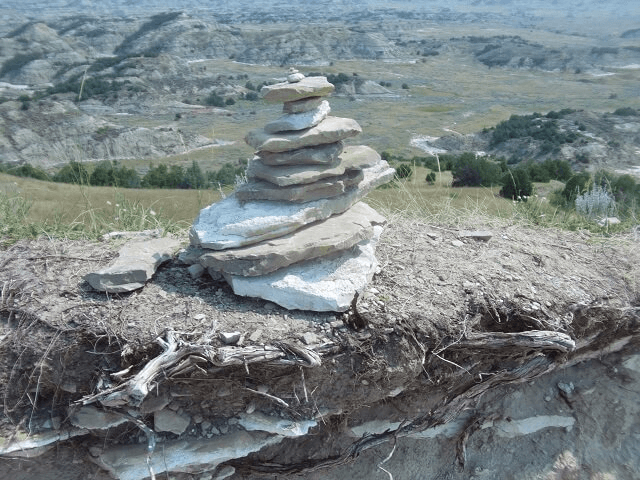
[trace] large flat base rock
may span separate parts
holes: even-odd
[[[371,238],[374,233],[374,226],[384,224],[386,219],[365,203],[360,202],[343,213],[305,227],[285,236],[269,240],[247,247],[208,253],[199,258],[204,267],[229,274],[245,276],[261,276],[299,262],[335,253],[352,247],[356,244]]]
[[[86,275],[85,279],[95,290],[111,293],[121,293],[130,292],[143,287],[148,280],[152,277],[159,265],[171,258],[174,253],[179,248],[181,241],[169,237],[140,241],[132,241],[124,245],[119,252],[119,257],[107,268]]]
[[[267,275],[256,277],[226,276],[227,281],[237,295],[261,298],[270,301],[290,310],[296,309],[322,312],[331,311],[340,312],[348,310],[357,293],[361,293],[373,277],[378,265],[375,255],[375,248],[383,228],[376,225],[373,238],[359,244],[354,248],[332,257],[323,257],[290,266]]]
[[[280,237],[296,230],[303,226],[345,211],[364,197],[373,189],[391,180],[395,172],[384,160],[375,165],[363,170],[364,178],[357,186],[340,196],[299,204],[287,202],[257,201],[241,202],[234,193],[225,199],[201,210],[190,231],[190,238],[192,245],[217,250],[240,247],[257,243],[263,240]]]
[[[360,125],[353,119],[329,116],[314,127],[298,131],[275,133],[269,133],[262,128],[253,130],[248,133],[245,138],[246,143],[257,150],[272,152],[282,152],[307,147],[337,142],[344,139],[355,136],[362,132]]]

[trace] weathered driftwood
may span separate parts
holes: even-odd
[[[510,333],[494,332],[475,332],[466,334],[460,341],[453,344],[447,348],[464,349],[472,349],[495,350],[499,349],[538,350],[554,350],[566,353],[575,350],[575,341],[568,335],[561,332],[533,330],[530,331]]]
[[[281,343],[274,345],[239,347],[225,347],[217,348],[207,345],[192,344],[179,340],[176,333],[169,329],[166,333],[166,341],[159,337],[155,340],[163,347],[163,352],[146,364],[142,370],[133,377],[123,383],[93,395],[84,397],[78,402],[85,405],[98,401],[104,406],[115,407],[126,405],[139,406],[148,394],[151,385],[159,376],[184,373],[190,366],[204,361],[220,367],[238,365],[242,366],[254,363],[264,363],[274,365],[298,365],[308,367],[316,367],[321,365],[320,356],[312,350],[292,345]],[[121,379],[126,376],[126,372],[117,372],[111,376],[117,379]]]

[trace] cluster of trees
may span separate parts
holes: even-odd
[[[112,186],[122,188],[155,188],[196,189],[213,188],[235,184],[238,176],[243,176],[245,171],[245,165],[234,166],[230,163],[225,163],[219,170],[204,172],[196,161],[186,168],[180,165],[150,165],[149,169],[145,175],[141,177],[135,169],[120,165],[115,161],[106,161],[97,163],[91,172],[81,162],[71,161],[52,176],[41,169],[28,164],[17,166],[9,166],[0,164],[0,172],[22,177],[30,177],[40,180],[83,185],[100,186]]]
[[[501,185],[501,196],[517,199],[531,195],[533,190],[533,182],[547,182],[551,180],[568,181],[573,174],[570,164],[566,160],[548,159],[543,162],[526,161],[515,165],[509,165],[505,159],[480,156],[470,152],[466,152],[459,155],[445,154],[438,157],[415,157],[408,159],[384,151],[381,155],[385,160],[400,163],[396,168],[396,179],[409,178],[414,174],[411,165],[423,166],[435,171],[451,171],[453,179],[452,187],[475,186],[481,186],[488,187]],[[435,175],[432,171],[426,178],[426,182],[431,184],[435,182]]]
[[[542,153],[546,153],[559,151],[560,146],[567,143],[572,143],[579,138],[575,132],[561,132],[556,121],[575,110],[565,109],[558,112],[552,111],[543,116],[538,113],[523,116],[513,115],[507,120],[501,122],[493,128],[489,147],[493,148],[511,139],[525,138],[529,137],[543,142],[541,149]]]

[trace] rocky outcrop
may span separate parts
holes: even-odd
[[[375,151],[365,146],[343,147],[342,140],[361,132],[360,126],[353,120],[326,116],[329,110],[328,101],[320,100],[334,90],[324,77],[306,77],[294,70],[286,82],[264,87],[262,91],[267,102],[284,102],[283,112],[290,112],[262,129],[251,131],[246,138],[247,143],[259,150],[247,169],[248,183],[240,187],[231,197],[202,210],[191,231],[192,244],[221,251],[204,254],[199,262],[211,273],[222,273],[236,294],[267,299],[288,309],[323,311],[343,311],[349,308],[353,299],[371,279],[377,267],[374,252],[384,219],[369,207],[358,202],[373,188],[391,179],[393,172]]]

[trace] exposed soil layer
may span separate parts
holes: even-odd
[[[74,438],[50,443],[38,450],[10,452],[0,459],[0,478],[49,479],[109,478],[102,455],[121,446],[149,445],[154,457],[177,441],[196,442],[243,431],[238,419],[259,414],[300,423],[311,419],[318,423],[306,434],[286,437],[246,456],[217,464],[191,466],[171,478],[213,478],[215,468],[234,467],[233,478],[281,478],[300,474],[308,478],[343,478],[356,457],[367,459],[348,475],[387,475],[377,466],[396,444],[399,452],[388,461],[396,478],[510,478],[518,473],[496,473],[499,461],[489,455],[483,465],[484,442],[494,442],[507,453],[511,441],[499,440],[496,426],[506,418],[523,419],[525,415],[570,409],[571,428],[551,433],[552,446],[530,454],[530,472],[553,472],[557,462],[589,464],[588,453],[594,446],[585,431],[626,447],[616,456],[598,458],[596,473],[609,470],[624,479],[638,471],[636,448],[627,447],[638,431],[623,389],[638,389],[635,371],[594,361],[614,351],[607,361],[619,365],[637,352],[640,341],[638,240],[627,234],[608,238],[553,230],[531,230],[515,226],[492,227],[488,242],[465,235],[462,230],[403,219],[391,222],[379,245],[380,272],[347,314],[287,311],[271,303],[235,296],[226,284],[204,277],[194,280],[177,258],[164,265],[143,289],[132,294],[108,296],[91,290],[83,275],[104,266],[117,254],[117,244],[41,240],[20,242],[0,253],[0,378],[4,405],[0,417],[0,449],[23,439],[74,431]],[[76,415],[84,404],[124,420],[105,429],[88,428],[78,433]],[[607,404],[616,388],[626,414],[620,426],[603,426],[593,409]],[[180,435],[158,429],[158,412],[169,411],[189,420]],[[402,472],[401,457],[426,447],[443,450],[437,461],[425,459]],[[451,425],[450,435],[424,440],[415,435]],[[243,334],[237,345],[223,345],[218,334],[235,331]],[[356,427],[379,420],[386,428],[361,431]],[[602,384],[607,390],[587,398],[583,392]],[[553,386],[560,381],[575,384],[566,392]],[[568,441],[571,459],[557,449]]]

